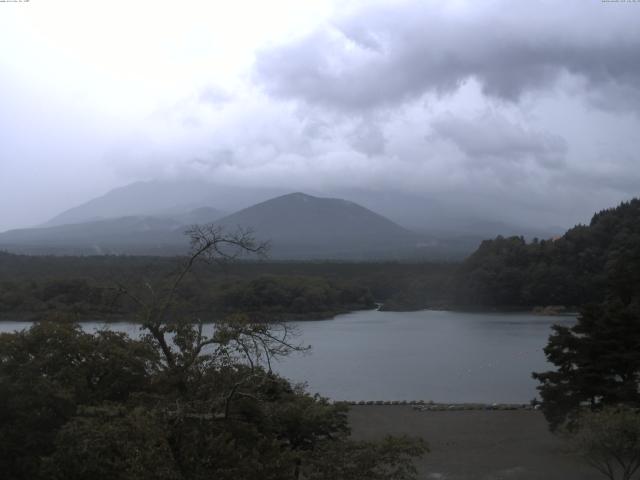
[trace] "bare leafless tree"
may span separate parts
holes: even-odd
[[[216,323],[212,334],[205,335],[203,321],[199,318],[191,318],[186,321],[170,317],[180,286],[199,261],[217,264],[229,263],[243,255],[266,256],[269,243],[256,241],[251,230],[239,228],[234,232],[228,234],[221,226],[211,225],[194,225],[185,232],[190,240],[190,250],[180,267],[164,287],[156,288],[149,282],[145,282],[144,289],[148,295],[143,298],[121,283],[117,285],[118,293],[127,297],[136,304],[141,327],[160,349],[167,369],[185,371],[197,364],[215,361],[244,361],[253,369],[258,365],[264,365],[270,373],[274,356],[285,356],[292,352],[307,349],[295,343],[294,330],[287,323],[254,323],[242,315],[232,315]]]

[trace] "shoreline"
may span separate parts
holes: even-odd
[[[282,318],[273,318],[271,322],[287,322],[328,321],[333,320],[337,316],[366,311],[392,313],[402,313],[427,311],[442,312],[457,312],[471,314],[485,314],[489,313],[502,314],[514,314],[533,315],[543,317],[577,317],[579,312],[569,310],[551,313],[545,310],[540,310],[538,306],[528,310],[512,308],[459,308],[436,307],[411,310],[384,310],[384,304],[377,304],[374,308],[319,312],[311,312],[304,318],[293,318],[300,314],[286,313],[279,314]],[[42,314],[44,312],[19,312],[9,317],[4,311],[0,316],[0,322],[36,322],[42,320],[34,317]],[[78,323],[88,322],[121,323],[140,323],[130,319],[126,319],[126,314],[116,314],[106,315],[96,314],[96,318],[92,320],[77,320]],[[216,320],[209,320],[202,323],[209,324],[216,323]]]
[[[397,400],[389,401],[375,400],[377,401],[334,401],[331,403],[346,405],[353,407],[394,406],[406,406],[418,411],[488,411],[492,410],[511,411],[515,410],[530,411],[539,409],[539,404],[530,402],[528,403],[494,402],[490,403],[482,402],[439,402],[419,400],[401,401]]]

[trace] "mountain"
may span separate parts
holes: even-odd
[[[202,207],[178,214],[153,216],[139,215],[10,231],[0,234],[0,248],[22,253],[86,254],[169,254],[184,253],[188,245],[184,233],[188,225],[214,222],[231,232],[239,227],[252,229],[257,240],[270,241],[272,258],[303,259],[325,258],[344,259],[405,258],[416,254],[421,237],[386,218],[353,202],[331,198],[322,198],[300,193],[293,193],[262,202],[220,219],[220,211],[209,207]]]
[[[415,193],[358,188],[334,188],[324,191],[306,191],[315,196],[349,199],[374,211],[413,231],[424,232],[432,238],[452,238],[459,236],[482,238],[513,234],[544,238],[557,235],[567,228],[547,228],[547,223],[542,217],[547,213],[529,214],[515,218],[506,214],[510,209],[496,207],[488,211],[476,208],[485,202],[481,199],[471,205],[460,201],[454,196],[444,198],[428,192]],[[289,193],[288,189],[253,186],[226,185],[201,179],[174,179],[137,182],[117,188],[57,215],[41,226],[49,226],[131,216],[172,216],[203,207],[212,207],[224,212],[234,212],[274,197]],[[532,219],[526,224],[519,225],[523,218]],[[550,230],[554,231],[553,235],[546,234]]]
[[[120,218],[35,228],[11,230],[0,234],[0,248],[15,252],[31,254],[119,254],[123,253],[138,254],[149,254],[178,253],[177,246],[185,244],[184,231],[184,224],[173,219],[144,216],[130,216]]]
[[[215,222],[229,230],[239,227],[250,227],[257,239],[270,241],[271,247],[271,256],[275,258],[358,258],[362,259],[380,257],[388,258],[407,255],[413,253],[421,239],[418,235],[400,226],[388,219],[358,204],[342,199],[317,197],[301,193],[292,193],[269,200],[239,211]]]
[[[175,216],[203,207],[211,207],[228,212],[235,211],[271,197],[285,193],[281,190],[261,188],[239,188],[196,180],[155,180],[157,181],[137,182],[114,189],[101,196],[65,211],[46,222],[43,226],[52,226],[130,216]]]
[[[308,208],[319,203],[324,206],[302,214],[294,211],[292,198],[280,189],[245,186],[222,185],[202,180],[182,180],[174,179],[133,183],[113,190],[59,214],[40,227],[61,227],[57,230],[45,231],[25,229],[0,235],[0,247],[27,253],[50,253],[51,245],[56,245],[55,253],[87,253],[101,251],[135,253],[173,253],[185,242],[174,234],[190,224],[211,222],[222,218],[226,212],[238,212],[224,219],[225,224],[232,227],[239,224],[257,229],[260,237],[266,237],[277,243],[273,251],[275,257],[284,258],[285,254],[294,258],[417,258],[453,261],[462,259],[474,251],[483,239],[503,235],[522,235],[526,238],[548,238],[559,235],[560,229],[528,228],[497,219],[487,219],[459,206],[445,204],[430,196],[399,192],[383,192],[353,189],[341,191],[339,198],[346,198],[356,203],[340,200],[333,194],[296,195],[307,200]],[[363,220],[360,236],[350,234],[353,220],[349,215]],[[263,203],[260,209],[275,208],[280,214],[252,213]],[[143,239],[149,237],[153,245],[164,245],[145,252]],[[68,225],[90,223],[87,231],[81,232]],[[359,214],[353,213],[354,205],[363,205]],[[146,236],[139,232],[145,229],[155,232]],[[297,224],[302,225],[295,232],[290,229]],[[317,223],[308,219],[318,217]]]
[[[166,214],[156,216],[136,215],[35,228],[11,230],[0,234],[0,247],[16,252],[39,254],[45,253],[64,254],[169,254],[184,253],[187,243],[184,233],[190,225],[211,223],[223,216],[222,212],[210,207],[202,207],[195,209],[170,215]]]
[[[211,207],[200,207],[186,212],[161,215],[160,218],[165,218],[174,220],[182,225],[188,226],[188,225],[212,223],[217,220],[225,216],[225,214],[219,210]]]
[[[114,189],[101,196],[63,212],[47,222],[44,226],[62,225],[113,218],[128,217],[136,216],[169,214],[188,211],[206,204],[200,203],[207,193],[201,182],[192,182],[178,184],[173,182],[138,182]]]
[[[497,236],[522,235],[526,238],[551,238],[559,235],[565,228],[547,228],[544,222],[533,222],[529,225],[519,225],[511,219],[501,217],[504,209],[494,209],[490,212],[476,210],[451,198],[444,200],[427,192],[418,193],[351,188],[334,189],[323,192],[308,191],[314,196],[348,199],[389,219],[408,230],[419,234],[421,247],[416,253],[417,257],[448,261],[461,260],[474,251],[483,239]],[[225,185],[201,179],[174,179],[138,182],[114,189],[101,196],[63,212],[42,225],[46,227],[128,217],[144,217],[171,218],[183,224],[204,223],[223,217],[225,212],[234,212],[286,193],[283,189],[262,187]]]

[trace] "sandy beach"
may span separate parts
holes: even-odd
[[[438,480],[596,480],[603,477],[571,452],[566,443],[549,432],[543,415],[538,411],[522,410],[419,411],[410,406],[398,405],[358,405],[351,407],[350,420],[354,437],[361,439],[376,439],[387,434],[421,436],[428,442],[431,451],[417,462],[421,479]]]

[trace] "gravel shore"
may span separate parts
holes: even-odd
[[[420,472],[420,479],[441,480],[597,480],[603,477],[580,459],[572,454],[566,443],[549,432],[544,417],[538,410],[470,410],[448,411],[421,411],[405,405],[357,405],[351,407],[350,420],[354,437],[360,439],[376,439],[388,434],[400,435],[421,436],[428,442],[431,451],[417,462]]]

